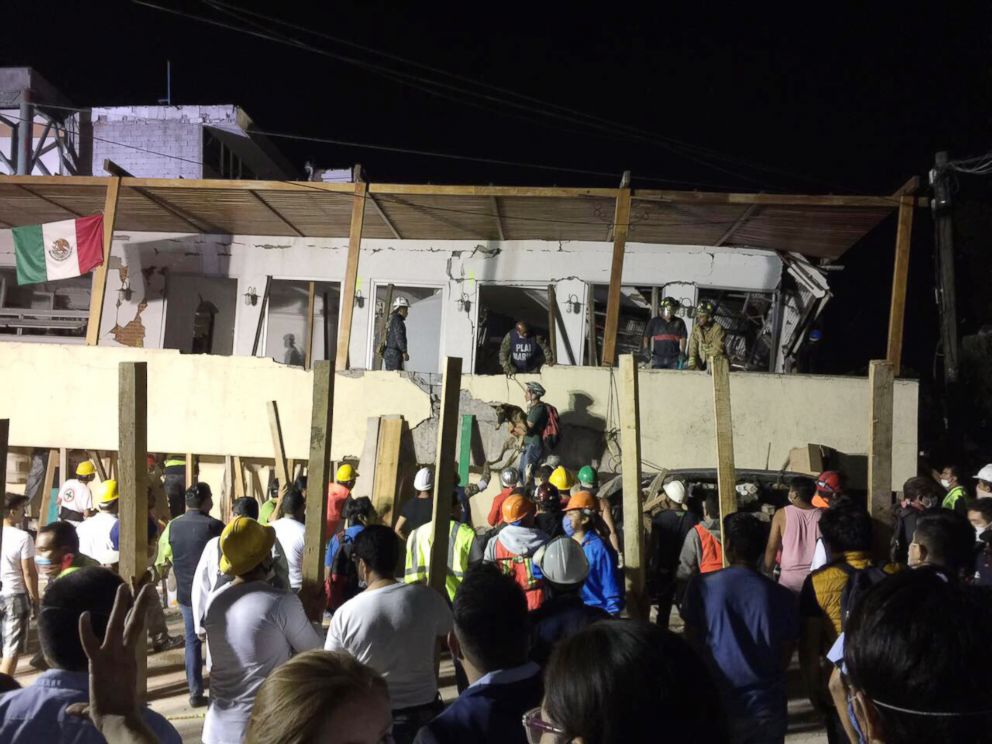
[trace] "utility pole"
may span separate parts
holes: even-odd
[[[945,387],[955,385],[958,375],[958,344],[956,318],[956,306],[951,193],[947,151],[936,152],[934,166],[929,175],[932,193],[931,206],[935,224],[935,236],[939,274],[938,289],[938,299],[941,318],[941,335],[944,358],[944,375]]]

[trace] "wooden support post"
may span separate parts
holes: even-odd
[[[889,321],[887,354],[886,359],[892,366],[894,375],[898,377],[900,373],[904,330],[904,323],[913,216],[915,196],[907,195],[899,196],[899,204]]]
[[[224,457],[225,470],[224,473],[224,485],[221,503],[220,518],[224,523],[230,522],[234,498],[234,471],[233,458],[229,455]]]
[[[651,318],[657,317],[660,312],[660,288],[656,286],[651,288],[651,296],[650,300],[651,308]]]
[[[549,284],[547,288],[548,316],[548,345],[551,352],[551,359],[545,360],[553,364],[557,364],[557,337],[556,316],[557,304],[554,284]]]
[[[42,527],[48,524],[50,520],[51,501],[55,480],[55,473],[58,463],[58,450],[52,449],[48,454],[45,477],[43,484],[42,496],[39,511],[38,526]]]
[[[348,357],[354,308],[365,207],[369,184],[363,181],[356,181],[352,209],[348,253],[345,276],[341,287],[342,297],[337,350],[335,365],[336,370],[348,370]]]
[[[625,354],[620,357],[620,412],[624,525],[624,570],[628,613],[633,618],[647,621],[650,609],[650,603],[646,594],[646,562],[644,532],[642,521],[643,498],[641,484],[641,450],[638,393],[638,380],[636,359],[631,355]]]
[[[244,498],[246,494],[243,465],[239,456],[233,456],[234,491],[234,495],[235,499]]]
[[[331,464],[330,459],[333,421],[334,385],[334,368],[330,361],[319,361],[314,364],[313,379],[311,432],[308,468],[304,552],[302,562],[303,596],[308,598],[310,591],[318,591],[323,585],[324,546],[329,537],[326,533],[326,513]],[[320,617],[310,619],[320,622]]]
[[[279,417],[277,403],[271,400],[267,405],[268,416],[273,445],[273,449],[275,464],[275,473],[280,485],[279,493],[276,510],[276,514],[280,513],[282,499],[287,487],[290,483],[286,460],[284,444]]]
[[[272,276],[268,274],[261,300],[261,305],[254,338],[252,352],[252,356],[257,356],[263,328],[265,324],[267,307],[271,288]]]
[[[591,287],[588,292],[587,313],[587,330],[588,352],[587,366],[599,366],[598,357],[595,310],[595,297],[594,292]]]
[[[628,170],[623,176],[617,196],[615,211],[613,237],[613,251],[611,264],[609,290],[603,341],[602,362],[603,366],[613,366],[616,362],[616,337],[619,321],[621,286],[625,247],[629,226],[631,203],[630,174]]]
[[[7,462],[9,442],[9,419],[0,419],[0,498],[6,498],[6,482]],[[0,550],[2,550],[2,528],[0,528]]]
[[[148,506],[146,457],[147,453],[147,362],[124,362],[119,364],[119,419],[120,563],[120,576],[128,583],[139,582],[147,570],[148,556]],[[147,689],[147,634],[141,633],[136,650],[137,664],[137,691],[140,699],[145,697]]]
[[[462,359],[458,357],[446,357],[444,364],[435,467],[432,524],[432,537],[428,581],[429,585],[447,599],[446,582],[448,569],[447,562],[452,495],[454,486],[455,461],[454,452],[456,442],[462,366]]]
[[[108,479],[107,471],[98,451],[94,450],[88,452],[88,454],[95,467],[97,473],[102,481]]]
[[[721,532],[724,518],[737,510],[736,487],[729,366],[727,358],[719,355],[710,361],[713,381],[714,417],[716,432],[716,450]],[[727,541],[725,533],[723,539],[723,563],[727,567]]]
[[[877,360],[870,362],[868,382],[869,392],[868,510],[873,520],[874,546],[875,557],[880,559],[887,557],[892,525],[892,483],[891,479],[892,459],[894,371],[892,363]]]
[[[185,468],[186,489],[191,488],[197,481],[194,455],[191,453],[186,453],[185,458],[186,463]]]
[[[69,478],[68,469],[68,457],[66,448],[59,448],[59,487],[61,488]]]
[[[404,420],[401,416],[393,415],[374,420],[378,423],[377,430],[377,439],[372,491],[373,505],[383,524],[393,525],[397,516],[396,499],[397,495],[401,446]]]
[[[90,304],[85,344],[89,346],[99,345],[99,334],[101,325],[113,235],[115,226],[121,178],[117,177],[108,178],[103,215],[103,263],[93,271],[92,279]]]
[[[394,290],[394,284],[388,284],[383,307],[383,312],[380,318],[376,322],[375,339],[377,344],[385,340],[385,336],[387,331]],[[373,370],[381,370],[384,362],[383,356],[376,350],[373,359]]]
[[[307,308],[305,361],[304,368],[308,370],[312,368],[314,344],[315,312],[316,290],[316,284],[313,280],[308,283],[308,299]]]

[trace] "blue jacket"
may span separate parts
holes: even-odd
[[[585,535],[581,544],[589,565],[589,573],[583,586],[581,596],[584,603],[593,607],[598,607],[613,615],[617,615],[624,609],[624,590],[623,581],[619,571],[617,556],[612,547],[603,541],[598,534],[590,532]]]
[[[554,647],[560,641],[577,633],[590,624],[611,617],[605,610],[584,603],[580,596],[572,594],[548,597],[539,608],[529,613],[531,624],[531,659],[543,667],[547,664]]]
[[[527,744],[526,733],[522,725],[523,714],[541,704],[543,689],[540,668],[535,664],[529,663],[519,667],[495,672],[487,675],[466,689],[444,712],[420,729],[413,744],[462,744],[469,741],[478,744]]]
[[[329,541],[325,554],[325,567],[330,568],[333,566],[333,562],[340,546],[339,534],[335,534]],[[344,531],[346,543],[353,542],[356,536],[364,530],[366,526],[358,524],[348,528]]]

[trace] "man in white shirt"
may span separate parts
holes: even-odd
[[[30,534],[20,528],[23,522],[27,497],[10,493],[5,500],[5,511],[2,532],[2,552],[0,558],[0,632],[2,636],[2,659],[0,663],[0,672],[13,676],[16,670],[19,655],[25,651],[30,620],[38,605],[38,588],[37,571],[34,559],[34,544]]]
[[[67,479],[59,491],[57,499],[59,518],[65,520],[79,523],[93,514],[93,498],[89,485],[95,477],[95,468],[92,462],[84,459],[76,468],[76,479]]]
[[[302,586],[302,561],[303,557],[305,528],[303,521],[305,514],[305,500],[300,491],[294,488],[289,490],[283,498],[282,503],[282,517],[269,523],[275,530],[277,542],[287,562],[290,587],[297,592]]]
[[[210,679],[211,702],[207,712],[202,737],[204,744],[240,744],[247,726],[256,694],[268,675],[295,654],[321,647],[320,634],[311,624],[299,598],[291,592],[274,588],[265,581],[273,566],[272,547],[276,539],[274,529],[247,517],[236,517],[224,530],[220,538],[222,555],[219,566],[223,573],[237,578],[219,589],[209,599],[204,623],[212,665]],[[312,616],[320,617],[325,599],[319,594],[314,607],[309,607]]]
[[[98,512],[81,523],[77,527],[77,534],[79,538],[80,552],[105,566],[111,566],[119,561],[119,551],[114,550],[110,534],[118,520],[119,494],[116,480],[106,480],[99,485],[97,500]]]
[[[394,720],[393,736],[397,744],[409,744],[420,728],[444,709],[438,696],[437,675],[439,650],[452,626],[452,616],[446,602],[438,592],[423,585],[397,582],[394,578],[402,545],[393,530],[383,525],[371,525],[354,538],[353,549],[360,584],[367,585],[364,591],[347,602],[334,614],[325,644],[327,650],[347,652],[383,675],[388,685]]]

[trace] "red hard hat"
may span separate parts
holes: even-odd
[[[818,477],[816,481],[816,488],[817,492],[829,498],[840,494],[842,491],[841,481],[839,473],[835,471],[824,471]]]
[[[536,495],[536,501],[542,506],[547,507],[560,504],[560,497],[558,489],[553,485],[548,482],[544,482],[537,488]]]

